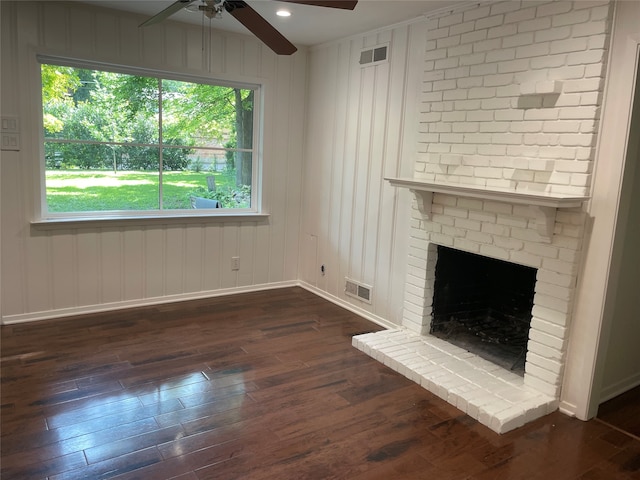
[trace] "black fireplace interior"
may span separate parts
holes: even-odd
[[[438,245],[431,327],[431,334],[449,342],[523,376],[533,301],[536,269],[457,250]]]

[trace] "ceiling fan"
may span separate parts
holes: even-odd
[[[187,7],[192,7],[193,3],[198,2],[197,8],[208,18],[219,17],[224,10],[234,17],[258,38],[278,55],[290,55],[297,51],[296,47],[290,42],[274,27],[243,0],[178,0],[169,6],[144,22],[139,26],[144,27],[161,22],[180,10]],[[279,0],[284,2],[324,7],[354,10],[358,0]]]

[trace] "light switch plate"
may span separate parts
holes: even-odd
[[[20,135],[17,133],[5,133],[4,130],[1,134],[1,150],[6,151],[20,151]]]
[[[0,124],[1,126],[1,130],[2,134],[11,132],[14,133],[19,133],[19,121],[17,117],[9,116],[2,116]]]

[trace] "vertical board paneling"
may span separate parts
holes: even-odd
[[[241,55],[242,63],[241,73],[248,76],[257,77],[259,73],[261,46],[254,42],[243,42],[242,57]]]
[[[271,156],[265,159],[264,179],[269,185],[270,210],[274,212],[283,212],[272,216],[271,220],[274,227],[272,242],[272,249],[273,261],[270,266],[273,281],[279,281],[285,278],[284,265],[286,252],[285,241],[285,231],[286,221],[284,213],[286,209],[286,190],[281,186],[287,184],[287,171],[281,160],[286,159],[288,139],[275,135],[276,131],[289,122],[289,104],[284,98],[288,98],[290,87],[289,81],[291,57],[283,58],[270,55],[276,64],[277,80],[269,86],[272,90],[272,95],[268,96],[265,102],[265,120],[264,129],[265,151],[268,147],[272,152]]]
[[[221,262],[223,245],[222,246],[223,239],[222,237],[223,227],[218,225],[209,225],[205,227],[204,240],[204,254],[203,258],[204,278],[204,283],[203,288],[205,291],[214,290],[221,288],[222,282]]]
[[[1,291],[3,308],[6,307],[9,314],[21,313],[27,304],[25,269],[23,263],[25,256],[24,239],[28,232],[24,229],[9,235],[3,235],[1,245],[2,268],[15,272],[15,276],[9,278],[5,277],[2,280],[2,287]],[[2,192],[3,200],[1,204],[1,219],[16,225],[20,223],[24,210],[21,200],[22,193],[19,182],[13,180],[20,177],[22,168],[15,152],[2,152],[2,160],[0,164],[2,175],[0,175],[0,192]],[[6,98],[2,97],[3,107],[8,107],[9,102],[4,102]],[[4,82],[6,73],[2,72]],[[8,19],[2,18],[3,22]]]
[[[164,43],[165,47],[164,52],[165,57],[164,62],[169,68],[184,68],[186,65],[185,50],[186,52],[186,39],[185,28],[171,24],[167,24],[164,29]]]
[[[203,52],[203,37],[202,39],[203,32],[198,29],[188,29],[186,32],[186,39],[185,58],[186,68],[190,70],[207,70],[207,63],[203,63],[203,59],[205,58],[205,54],[208,55],[208,47]]]
[[[29,240],[29,247],[26,253],[26,266],[25,264],[27,287],[27,304],[29,309],[36,312],[49,310],[53,304],[51,296],[51,268],[49,250],[50,239],[47,232],[37,231],[32,231]]]
[[[221,288],[231,288],[237,286],[239,271],[231,271],[231,258],[238,255],[238,234],[239,226],[235,223],[225,223],[222,233],[221,254],[221,262],[219,266],[222,276]]]
[[[102,10],[96,13],[94,26],[95,30],[94,47],[96,53],[107,58],[112,58],[117,56],[119,42],[118,41],[119,25],[117,21],[117,17],[105,11]]]
[[[145,297],[149,298],[160,297],[164,295],[164,275],[165,271],[164,264],[165,253],[164,242],[164,230],[157,228],[146,228],[144,232],[145,271],[146,287]]]
[[[77,276],[76,280],[77,286],[77,295],[78,301],[81,299],[91,305],[96,305],[100,303],[100,284],[101,272],[99,258],[99,237],[97,233],[83,231],[76,234],[77,252]]]
[[[174,295],[183,293],[183,286],[185,271],[184,272],[186,250],[184,245],[185,237],[185,226],[175,227],[165,229],[165,234],[164,243],[165,247],[163,260],[165,266],[165,270],[163,274],[165,281],[164,295]]]
[[[41,37],[44,43],[47,47],[55,50],[64,51],[68,49],[67,33],[69,32],[70,28],[67,22],[68,12],[68,8],[62,8],[52,3],[41,3],[41,9],[39,13],[39,17],[42,21],[41,28]]]
[[[375,68],[375,77],[373,89],[373,99],[372,131],[369,167],[369,180],[367,192],[365,226],[364,230],[366,241],[363,248],[363,264],[362,281],[371,285],[375,285],[376,259],[378,255],[378,248],[379,234],[378,225],[381,213],[380,204],[382,190],[383,157],[385,153],[385,136],[388,119],[387,113],[389,85],[388,81],[389,71],[389,64],[383,64]]]
[[[321,276],[317,275],[321,264],[325,263],[325,270],[331,267],[329,259],[338,258],[326,254],[326,246],[318,242],[317,232],[327,231],[333,215],[333,210],[338,207],[333,197],[332,182],[334,163],[335,159],[332,153],[334,148],[333,136],[335,132],[335,106],[319,110],[310,116],[308,127],[310,132],[322,131],[325,135],[307,135],[306,140],[307,144],[305,148],[307,155],[312,155],[316,157],[316,161],[306,163],[305,174],[307,178],[314,178],[315,182],[305,185],[304,192],[306,196],[304,221],[307,226],[306,232],[312,233],[315,240],[309,253],[310,257],[304,264],[309,271],[305,274],[313,280],[313,284],[322,289],[327,289],[327,275]],[[319,104],[325,99],[333,99],[338,94],[338,90],[335,86],[335,76],[327,72],[326,82],[314,83],[309,92],[309,101],[315,104]],[[311,76],[315,76],[326,68],[331,69],[335,74],[335,62],[331,62],[327,56],[335,54],[336,48],[322,50],[315,62],[310,64]],[[304,236],[301,245],[306,246],[310,245]],[[310,193],[308,189],[313,184],[314,190]],[[301,252],[301,257],[306,258],[305,254]],[[311,177],[307,176],[314,170]]]
[[[144,232],[140,230],[128,228],[123,233],[123,256],[124,260],[123,267],[123,300],[134,300],[138,298],[144,298],[144,288],[145,284],[144,269],[145,256],[144,249]]]
[[[240,258],[240,269],[238,272],[238,282],[237,286],[246,286],[254,284],[253,272],[255,267],[255,263],[254,258],[255,248],[254,248],[256,240],[255,235],[255,224],[251,224],[247,223],[240,226],[239,231],[239,240],[238,255]]]
[[[76,255],[74,238],[75,232],[67,230],[68,231],[59,231],[56,235],[51,237],[50,247],[51,249],[51,285],[54,308],[58,309],[74,306],[75,302],[75,284],[74,280],[76,273]]]
[[[284,269],[284,278],[297,278],[299,257],[299,238],[300,232],[298,227],[301,215],[303,166],[302,161],[304,152],[303,145],[304,136],[300,135],[292,135],[286,143],[287,149],[285,153],[286,162],[282,167],[282,173],[286,178],[288,188],[284,189],[285,197],[285,228],[283,229],[286,249],[283,257]],[[294,56],[290,57],[288,77],[289,92],[288,103],[284,98],[280,101],[286,105],[288,110],[287,116],[288,120],[287,131],[292,132],[299,126],[304,124],[304,110],[295,107],[298,105],[304,105],[306,101],[307,85],[294,80],[306,75],[307,67],[306,56]],[[293,225],[297,225],[295,229],[288,228]]]
[[[18,55],[11,55],[6,42],[2,44],[2,70],[18,72],[3,86],[3,98],[10,89],[16,101],[16,114],[25,128],[22,151],[17,154],[11,169],[3,158],[2,173],[11,177],[2,183],[16,186],[0,191],[3,209],[8,208],[13,214],[2,216],[3,256],[12,255],[2,263],[3,286],[19,284],[14,290],[3,289],[2,315],[18,316],[70,307],[80,308],[122,301],[132,302],[171,294],[182,295],[297,279],[304,123],[306,93],[306,49],[302,48],[294,57],[279,58],[254,38],[170,22],[147,29],[139,29],[140,16],[92,6],[57,2],[11,2],[17,22],[5,23],[16,39]],[[264,84],[263,134],[262,201],[271,218],[264,222],[231,222],[196,225],[182,225],[115,228],[83,227],[80,231],[42,230],[30,228],[39,168],[39,107],[32,104],[38,93],[32,76],[35,50],[56,55],[192,74],[210,78],[240,79]],[[241,256],[241,272],[231,272],[231,256]],[[6,291],[23,294],[4,295]],[[209,63],[209,40],[212,46]],[[203,53],[203,32],[206,49]]]
[[[354,193],[356,182],[358,128],[360,105],[360,96],[359,91],[361,83],[360,66],[353,66],[359,56],[361,48],[361,42],[353,40],[349,42],[350,52],[342,71],[343,77],[339,80],[347,85],[348,91],[346,106],[346,112],[342,113],[346,116],[344,140],[338,146],[343,145],[343,150],[340,155],[342,162],[342,168],[336,174],[342,175],[342,188],[340,194],[340,232],[339,259],[340,259],[337,292],[343,292],[344,278],[351,275],[351,261],[350,256],[354,223],[354,210],[355,204]]]
[[[407,89],[417,88],[419,84],[408,80],[409,73],[420,77],[419,67],[408,69],[409,35],[412,26],[401,25],[393,28],[314,49],[310,57],[307,144],[305,162],[305,193],[303,234],[318,235],[318,263],[328,264],[326,278],[320,278],[317,287],[390,321],[401,323],[404,273],[403,263],[406,259],[407,229],[396,229],[397,207],[396,192],[383,181],[384,176],[397,174],[402,168],[403,163],[412,166],[413,158],[405,154],[406,139],[415,123],[410,123],[406,131],[406,112],[414,110],[415,94]],[[390,46],[388,63],[361,68],[358,62],[361,49],[388,42]],[[373,285],[373,303],[369,305],[344,295],[344,276]],[[329,203],[328,211],[321,211],[306,194],[308,190],[316,191],[316,183],[320,188],[319,198]],[[415,63],[419,66],[422,45],[416,41]],[[305,257],[312,254],[309,247],[303,255],[305,263],[313,260]],[[329,162],[332,167],[317,166],[323,162]],[[411,204],[405,202],[407,216]],[[328,198],[323,192],[326,187],[330,192]],[[321,127],[322,121],[330,124]]]
[[[354,196],[353,225],[350,254],[350,277],[360,281],[365,281],[363,274],[364,267],[363,260],[366,238],[365,224],[367,208],[367,192],[370,181],[370,162],[372,131],[374,95],[375,68],[368,67],[361,70],[360,100],[357,136],[357,148]]]
[[[102,281],[101,290],[101,302],[106,303],[117,302],[123,300],[123,281],[122,232],[119,230],[112,229],[103,231],[100,237],[100,248]]]
[[[312,285],[317,285],[317,279],[319,276],[316,270],[318,236],[310,234],[305,234],[303,237],[302,242],[304,246],[303,251],[305,252],[304,261],[301,268],[302,272],[301,279],[306,282]]]
[[[141,43],[141,39],[144,33],[143,30],[138,27],[138,18],[124,16],[119,18],[119,41],[120,39],[118,60],[125,64],[136,65],[140,60],[142,52]]]
[[[254,246],[254,281],[256,285],[262,285],[270,282],[271,275],[270,277],[269,263],[270,257],[268,253],[271,249],[270,242],[271,242],[270,225],[266,223],[262,223],[256,226],[256,238]]]
[[[185,271],[184,286],[184,292],[193,292],[203,290],[204,247],[203,242],[203,227],[199,225],[191,225],[186,228],[185,234],[184,255],[185,260],[184,269]]]
[[[243,58],[242,60],[243,51],[243,47],[244,41],[240,40],[236,41],[229,41],[225,42],[224,46],[225,54],[224,56],[225,60],[224,67],[225,71],[232,72],[242,72]]]
[[[376,267],[374,282],[375,287],[374,296],[378,316],[396,321],[400,319],[401,309],[396,313],[393,306],[403,304],[404,286],[398,287],[396,283],[401,285],[402,281],[394,279],[395,271],[404,271],[403,261],[396,266],[393,262],[393,255],[398,243],[403,243],[408,236],[402,234],[403,230],[396,229],[396,189],[385,182],[381,182],[379,213],[380,219],[377,232]],[[403,113],[408,110],[404,106],[407,102],[406,86],[408,73],[403,66],[407,64],[409,26],[395,29],[389,41],[391,42],[389,53],[390,60],[388,94],[387,123],[385,130],[385,149],[381,176],[397,176],[402,152],[401,138],[403,125]],[[401,237],[401,242],[395,242],[395,231]],[[409,205],[403,211],[409,211]],[[409,122],[409,126],[417,123]]]
[[[367,250],[368,236],[367,224],[369,209],[369,191],[371,187],[371,170],[374,152],[371,147],[376,135],[374,127],[377,100],[375,95],[377,67],[369,67],[362,70],[362,80],[360,114],[358,137],[358,153],[356,169],[356,196],[353,243],[351,245],[351,276],[355,279],[367,283],[372,283],[365,278],[365,255]]]
[[[342,174],[345,166],[344,145],[346,136],[347,114],[347,108],[349,96],[348,83],[350,70],[349,65],[351,58],[349,44],[343,42],[332,49],[331,55],[326,59],[322,69],[328,76],[326,80],[334,88],[335,94],[331,97],[335,100],[330,106],[331,112],[330,125],[332,129],[328,136],[327,142],[331,145],[330,151],[332,166],[332,176],[328,181],[331,190],[330,209],[327,227],[329,232],[327,244],[320,259],[327,266],[326,285],[328,292],[336,296],[342,295],[344,286],[341,245],[342,192],[345,180]],[[316,141],[323,142],[322,137]]]
[[[215,72],[226,73],[225,67],[226,63],[226,48],[227,38],[214,31],[205,31],[205,61],[203,66],[203,70],[211,72]]]
[[[166,48],[165,43],[165,28],[171,28],[164,25],[157,25],[152,28],[138,28],[142,40],[141,49],[141,55],[144,60],[152,65],[163,65],[163,59],[165,55]]]
[[[70,45],[72,54],[84,58],[89,58],[94,51],[95,39],[94,35],[95,27],[95,16],[81,6],[77,5],[69,9],[70,24],[76,26],[69,31]],[[94,39],[94,41],[87,41],[88,37]]]

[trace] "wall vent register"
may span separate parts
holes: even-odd
[[[362,66],[368,66],[374,64],[379,64],[387,61],[388,53],[388,45],[381,45],[361,51],[359,63]]]
[[[352,297],[357,298],[367,303],[371,304],[371,294],[372,288],[369,286],[361,284],[347,278],[345,284],[345,294]]]

